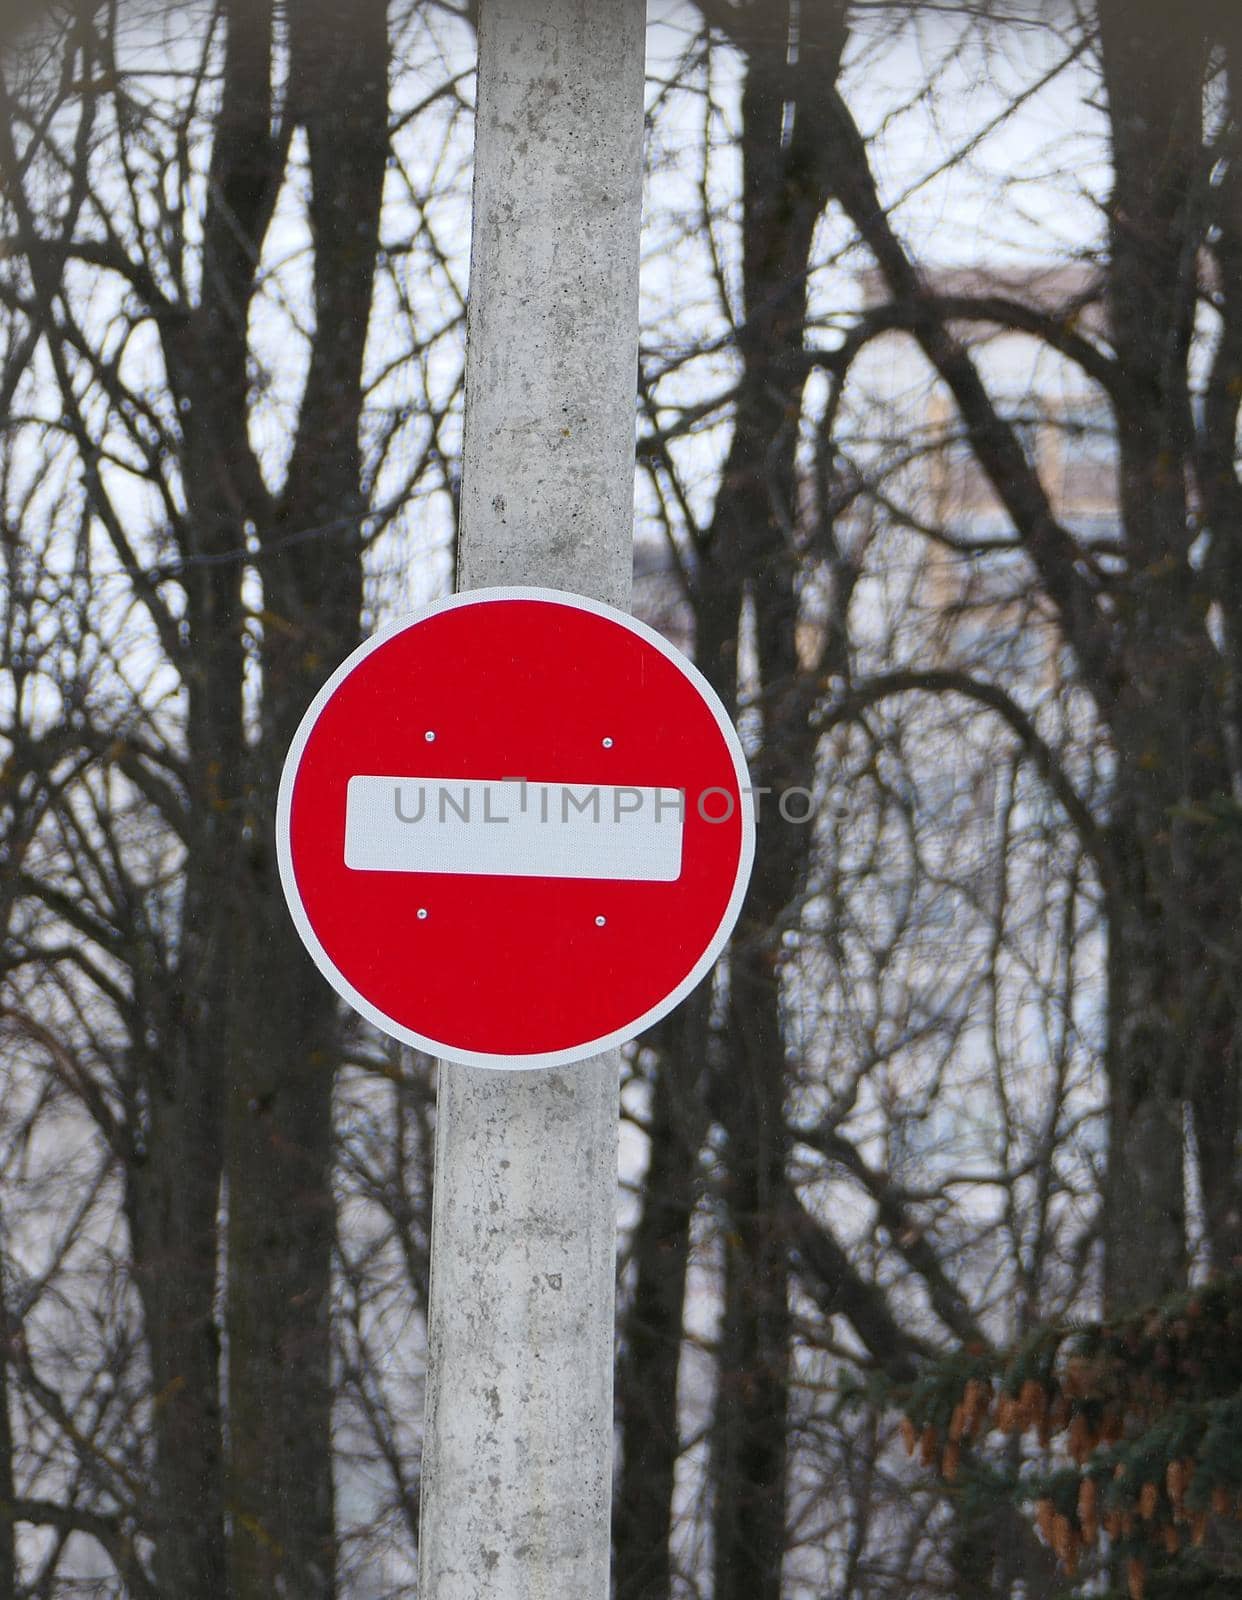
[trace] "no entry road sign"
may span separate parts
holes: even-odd
[[[723,947],[740,909],[755,851],[753,809],[741,744],[717,697],[694,666],[654,631],[610,606],[549,589],[509,588],[466,592],[387,628],[368,640],[335,671],[304,716],[286,760],[278,797],[277,840],[282,882],[297,929],[327,980],[364,1016],[397,1039],[455,1061],[489,1067],[550,1067],[585,1058],[633,1037],[668,1011],[702,979]]]

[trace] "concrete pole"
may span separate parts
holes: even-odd
[[[527,583],[569,589],[628,608],[631,568],[645,2],[641,0],[482,0],[458,588]],[[419,1593],[423,1600],[607,1600],[609,1581],[618,1061],[613,1053],[567,1069],[508,1072],[440,1065],[432,1255],[428,1393],[422,1486]]]

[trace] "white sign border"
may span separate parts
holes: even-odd
[[[407,1045],[451,1062],[494,1070],[530,1070],[559,1067],[586,1060],[629,1041],[665,1016],[700,983],[723,951],[741,910],[753,866],[755,847],[755,816],[746,758],[736,730],[714,690],[696,666],[654,629],[632,616],[606,603],[566,591],[534,586],[496,586],[464,591],[387,624],[357,647],[325,682],[304,714],[285,759],[277,796],[276,837],[279,876],[295,927],[319,971],[348,1004],[381,1031]],[[614,621],[655,648],[693,684],[711,712],[730,752],[738,785],[742,839],[735,882],[718,926],[702,955],[679,985],[642,1015],[607,1034],[557,1051],[517,1055],[467,1050],[427,1037],[393,1020],[359,992],[339,970],[318,939],[304,906],[293,869],[290,833],[292,791],[302,756],[320,714],[341,683],[372,653],[394,637],[435,616],[457,608],[511,600],[542,601],[590,613]]]

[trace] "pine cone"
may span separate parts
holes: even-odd
[[[1088,1476],[1083,1478],[1080,1484],[1077,1505],[1077,1513],[1084,1540],[1089,1544],[1094,1543],[1098,1535],[1099,1527],[1097,1513],[1098,1487],[1095,1479]]]

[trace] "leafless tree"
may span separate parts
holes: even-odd
[[[10,1404],[28,1411],[11,1443],[6,1592],[14,1592],[13,1521],[56,1534],[34,1589],[53,1584],[69,1534],[94,1540],[130,1592],[183,1596],[335,1593],[338,1540],[333,1474],[334,1081],[352,1046],[333,999],[297,944],[277,881],[270,800],[292,732],[329,665],[351,650],[385,580],[384,552],[417,496],[453,496],[446,423],[454,405],[462,295],[430,202],[451,200],[459,74],[450,9],[224,3],[175,9],[67,6],[5,62],[0,141],[7,218],[5,503],[9,905],[14,1063],[10,1172],[22,1197],[32,1141],[47,1140],[53,1102],[71,1100],[94,1126],[57,1190],[44,1170],[41,1237],[12,1236],[4,1314]],[[72,1269],[100,1278],[93,1306],[72,1298],[78,1344],[66,1333],[64,1275]],[[352,1238],[340,1254],[353,1298],[365,1273]],[[60,1303],[35,1335],[41,1295]],[[389,89],[396,46],[408,65]],[[26,1284],[32,1250],[48,1263]]]
[[[795,1570],[802,1440],[827,1415],[826,1457],[850,1434],[807,1390],[861,1363],[905,1379],[932,1347],[1012,1338],[1049,1309],[1097,1291],[1119,1307],[1237,1255],[1236,883],[1218,822],[1235,808],[1232,565],[1237,406],[1231,326],[1236,29],[1224,9],[1204,9],[1172,43],[1166,18],[1147,6],[855,7],[827,0],[776,6],[705,0],[678,87],[701,104],[700,273],[714,294],[710,337],[653,347],[646,368],[644,458],[701,662],[743,712],[757,783],[805,788],[826,804],[813,830],[766,819],[750,906],[712,1003],[652,1044],[649,1178],[637,1227],[621,1378],[624,1462],[617,1517],[623,1593],[660,1597],[710,1572],[712,1596],[780,1593]],[[1098,196],[1107,226],[1077,242],[1059,277],[1045,263],[948,272],[905,239],[853,99],[883,128],[860,68],[936,32],[905,94],[934,100],[965,56],[988,75],[1037,34],[1041,62],[996,111],[993,129],[1067,70],[1085,76],[1102,111],[1094,151],[1110,172]],[[685,1367],[683,1307],[697,1208],[716,1219],[720,1300],[705,1541],[679,1572],[673,1488],[686,1437],[671,1405]],[[959,1498],[946,1551],[959,1593],[1046,1587],[1052,1574],[1001,1510]],[[819,1536],[849,1550],[849,1583],[862,1584],[871,1533],[824,1504],[854,1497],[829,1459],[818,1471]],[[1103,519],[1077,526],[1058,472],[1094,432],[1087,462]],[[1057,378],[1005,390],[985,348],[1002,335]],[[879,1440],[868,1454],[872,1525],[891,1550],[902,1545],[901,1489],[877,1513],[875,1484],[889,1469]],[[973,1107],[993,1160],[953,1172],[951,1119]],[[904,364],[915,407],[867,388],[883,359]],[[725,432],[708,492],[703,491],[703,439]],[[729,124],[735,188],[711,161]],[[944,163],[965,162],[991,129],[981,128]],[[869,1580],[912,1586],[908,1562]],[[1068,381],[1078,414],[1048,404]],[[843,265],[864,294],[841,299]],[[916,1133],[918,1177],[901,1146]]]
[[[640,384],[639,605],[692,652],[739,721],[761,803],[757,870],[738,931],[714,978],[626,1057],[616,1587],[623,1598],[1052,1594],[1051,1558],[987,1477],[939,1491],[900,1456],[881,1394],[945,1352],[1002,1346],[1053,1313],[1127,1303],[1238,1253],[1237,874],[1236,506],[1238,33],[1229,6],[1204,6],[1176,36],[1149,5],[700,0],[653,11],[647,305]],[[448,581],[459,417],[472,8],[444,3],[122,5],[65,5],[4,62],[3,445],[3,1030],[9,1062],[0,1115],[0,1590],[176,1596],[413,1592],[433,1107],[431,1066],[343,1017],[295,944],[275,882],[270,799],[293,728],[327,673],[381,614]],[[948,173],[1006,218],[1019,214],[979,153],[1032,104],[1052,107],[1064,164],[1095,162],[1096,227],[1066,242],[1048,221],[1041,261],[947,266],[921,243],[902,203]],[[926,168],[903,195],[891,177],[890,127],[922,130]],[[976,123],[941,139],[963,85],[984,86]],[[1008,177],[1057,188],[1047,167]]]

